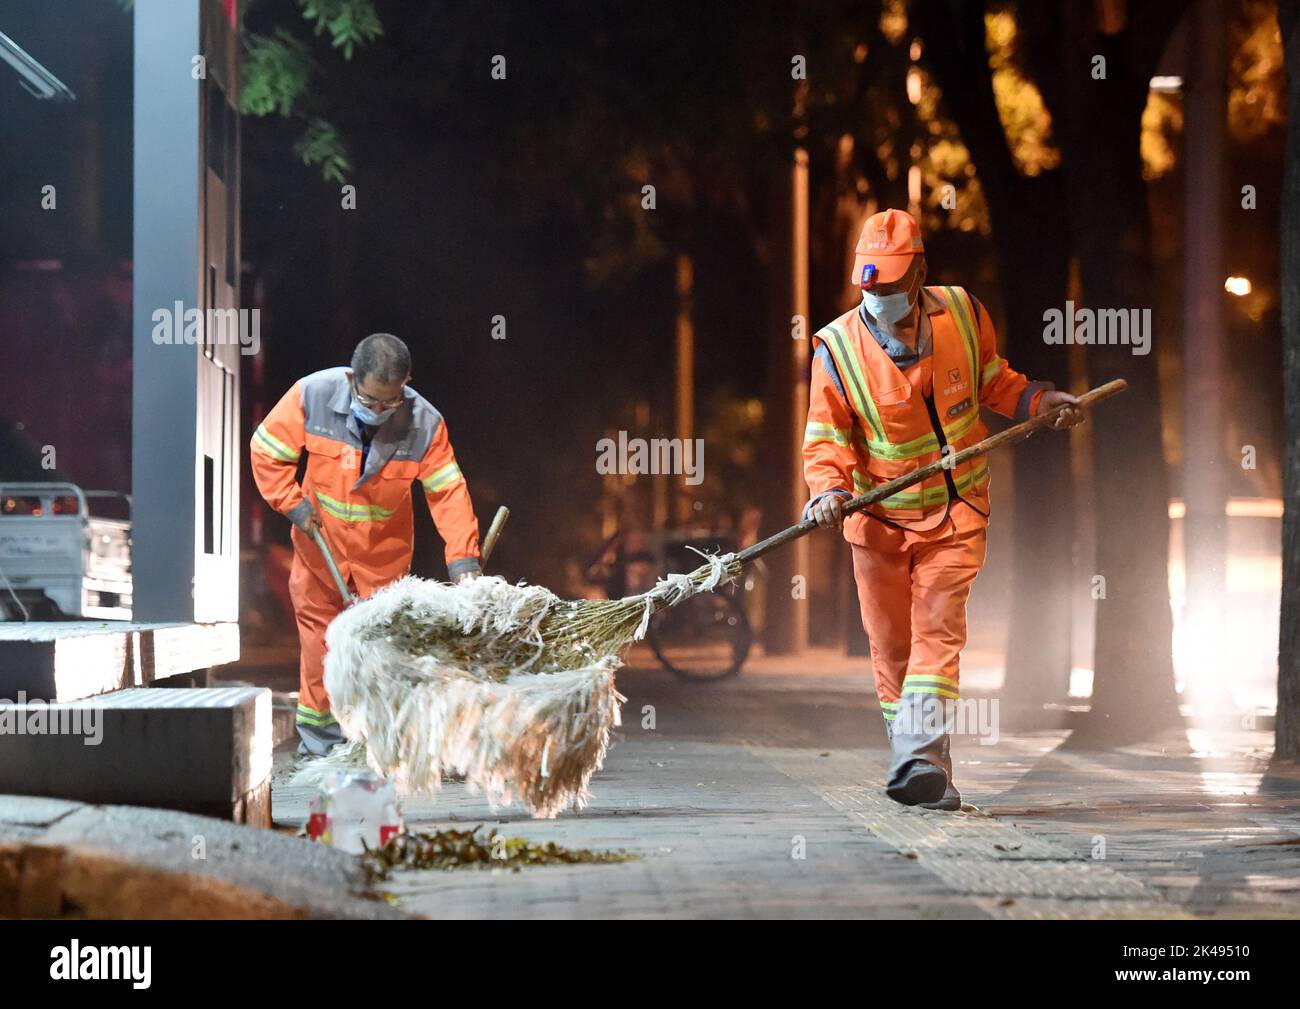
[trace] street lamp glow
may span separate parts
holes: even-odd
[[[1240,276],[1231,276],[1225,279],[1224,287],[1227,292],[1236,296],[1244,296],[1250,294],[1252,290],[1252,284],[1248,278]]]

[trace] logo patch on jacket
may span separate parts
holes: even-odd
[[[947,410],[946,416],[950,418],[957,416],[972,406],[972,399],[968,397]]]

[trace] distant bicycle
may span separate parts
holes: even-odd
[[[749,654],[754,637],[746,612],[735,595],[736,587],[731,586],[713,593],[701,593],[657,614],[647,630],[647,642],[662,665],[684,679],[699,681],[716,681],[738,674]]]
[[[740,673],[753,645],[754,634],[742,601],[743,586],[733,583],[710,593],[700,593],[653,616],[646,635],[647,644],[663,667],[686,680],[700,682],[717,681]],[[653,535],[630,533],[617,535],[605,546],[601,560],[589,570],[588,578],[605,586],[608,597],[615,598],[648,590],[664,573],[691,571],[702,563],[697,550],[718,554],[736,549],[727,537],[689,537],[669,532]]]

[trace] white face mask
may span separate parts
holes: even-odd
[[[915,301],[910,292],[903,292],[881,296],[868,291],[862,291],[862,299],[867,312],[876,320],[886,325],[892,325],[909,316],[915,307]]]

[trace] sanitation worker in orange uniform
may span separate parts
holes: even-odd
[[[856,249],[852,280],[861,290],[861,303],[816,334],[804,450],[804,474],[812,496],[803,513],[823,526],[842,527],[851,547],[863,623],[869,636],[875,682],[893,752],[886,794],[899,803],[948,810],[961,809],[961,796],[952,779],[950,740],[958,694],[960,652],[966,641],[966,601],[984,559],[989,506],[989,471],[985,457],[953,466],[865,511],[844,517],[841,502],[975,443],[987,435],[979,416],[981,405],[1019,422],[1076,398],[1044,382],[1032,382],[997,355],[995,329],[987,311],[962,287],[927,287],[924,248],[917,222],[904,211],[886,210],[867,219]],[[1069,427],[1084,420],[1082,410],[1066,408],[1053,426]]]
[[[343,738],[323,683],[324,631],[344,604],[311,533],[321,530],[353,595],[365,597],[408,573],[413,549],[412,483],[418,480],[445,547],[449,577],[455,580],[479,575],[479,532],[466,482],[457,463],[443,418],[431,404],[409,387],[411,360],[405,343],[393,335],[369,335],[357,345],[350,368],[338,367],[307,375],[290,389],[257,428],[251,440],[251,465],[258,489],[269,505],[293,522],[291,534],[294,550],[289,586],[300,637],[300,689],[297,720],[301,754],[323,755]],[[296,476],[305,450],[307,458],[301,485]]]

